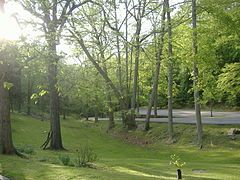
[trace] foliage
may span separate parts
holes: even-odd
[[[4,88],[8,90],[9,90],[14,86],[13,83],[5,82],[4,83]]]
[[[65,154],[61,154],[60,156],[59,154],[59,159],[62,163],[63,165],[68,166],[69,166],[71,161],[70,156]]]
[[[186,164],[186,163],[182,161],[180,157],[174,154],[169,157],[171,158],[170,165],[173,165],[180,169]]]
[[[91,167],[91,163],[96,161],[97,160],[97,156],[94,152],[92,148],[86,145],[87,146],[84,146],[76,150],[77,157],[76,160],[76,166],[79,167]]]
[[[229,97],[228,95],[228,100],[233,103],[237,103],[237,98],[239,98],[240,94],[240,63],[231,63],[233,64],[228,64],[224,67],[222,71],[223,71],[219,76],[218,83],[218,87],[221,91],[222,93],[226,93],[230,95]]]
[[[35,154],[35,150],[34,150],[33,146],[29,145],[21,145],[23,146],[18,146],[16,147],[17,151],[20,151],[18,152],[23,153],[31,155]]]

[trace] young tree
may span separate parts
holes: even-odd
[[[192,31],[193,29],[192,36],[192,47],[193,65],[193,78],[194,88],[194,97],[195,111],[197,124],[197,128],[198,144],[200,147],[201,149],[202,145],[202,138],[203,134],[201,116],[200,99],[198,83],[199,79],[199,72],[198,67],[197,52],[198,54],[197,47],[197,13],[196,0],[192,0]]]
[[[173,107],[172,100],[173,95],[172,91],[173,87],[173,56],[172,39],[172,29],[171,16],[170,11],[169,0],[165,0],[167,11],[167,17],[168,41],[168,127],[169,141],[171,142],[173,139]]]

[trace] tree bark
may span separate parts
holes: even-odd
[[[167,12],[168,30],[168,127],[169,141],[171,142],[173,139],[173,106],[172,99],[173,99],[172,95],[173,77],[173,57],[172,40],[172,33],[171,16],[170,11],[169,0],[165,0],[166,4]]]
[[[135,62],[133,80],[133,86],[131,102],[131,117],[129,118],[127,123],[128,129],[135,129],[136,127],[135,115],[135,111],[137,99],[137,92],[139,73],[139,68],[140,52],[141,44],[140,37],[142,26],[142,18],[144,17],[145,13],[146,4],[146,0],[142,0],[144,1],[139,1],[138,11],[136,17],[135,16],[136,22],[136,31],[134,35],[135,37],[135,57]]]
[[[27,86],[27,115],[30,115],[31,113],[31,101],[32,89],[33,85],[32,87],[33,83],[32,85],[32,79],[31,81],[30,75],[28,75]]]
[[[196,32],[197,25],[197,21],[196,4],[196,0],[192,0],[192,28],[193,32],[192,37],[192,41],[193,59],[193,70],[194,78],[193,83],[194,91],[194,97],[195,111],[196,119],[198,143],[199,146],[202,147],[202,138],[203,134],[201,116],[201,111],[199,99],[200,101],[200,99],[198,87],[198,73],[199,75],[198,69],[197,56],[196,58],[197,52],[197,30]]]
[[[112,102],[111,97],[112,96],[108,95],[108,102],[109,100],[108,104],[109,102],[108,116],[109,120],[108,129],[109,130],[113,129],[115,127],[114,118],[114,112],[112,108]]]
[[[154,100],[154,116],[156,119],[158,115],[157,110],[158,110],[157,107],[157,99],[158,97],[156,92]]]
[[[49,50],[49,51],[51,59],[49,60],[48,71],[49,88],[50,94],[50,103],[51,123],[51,130],[52,134],[50,144],[50,149],[57,150],[65,149],[63,147],[61,133],[60,121],[59,96],[57,88],[57,66],[58,60],[56,46],[56,39],[51,37],[49,42],[48,40]]]
[[[1,63],[0,64],[0,154],[14,154],[17,152],[16,151],[13,144],[12,135],[11,125],[10,116],[10,103],[9,90],[4,87],[4,82],[7,82],[8,80],[8,73],[7,75],[8,67],[7,62],[3,62],[8,60],[4,59],[0,59]],[[0,0],[0,14],[3,13],[4,13],[4,5],[5,1],[4,0]]]
[[[4,82],[7,82],[7,77],[6,67],[4,67],[4,65],[0,63],[0,154],[15,154],[15,149],[13,145],[12,136],[11,126],[10,117],[10,106],[9,89],[8,91],[5,87],[4,89]]]
[[[213,104],[214,104],[212,99],[211,101],[210,99],[210,116],[213,117]]]

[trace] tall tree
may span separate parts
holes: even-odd
[[[153,79],[152,90],[149,101],[147,113],[145,124],[145,130],[149,130],[150,126],[150,119],[153,103],[154,105],[154,100],[157,93],[159,78],[161,64],[163,47],[164,43],[165,25],[165,18],[166,10],[165,3],[163,3],[162,9],[161,20],[161,24],[160,33],[157,37],[157,43],[156,60],[155,70],[154,72]]]
[[[172,95],[173,83],[173,56],[172,39],[172,30],[171,15],[170,11],[169,0],[165,0],[167,11],[167,17],[168,41],[168,127],[169,141],[171,142],[173,138],[173,110],[172,99],[173,93]]]
[[[134,17],[136,21],[136,29],[134,35],[134,49],[135,55],[134,53],[135,60],[134,71],[133,82],[131,102],[131,117],[128,118],[128,129],[133,129],[136,127],[135,116],[135,111],[137,99],[137,92],[139,73],[139,63],[140,59],[141,41],[141,36],[140,38],[142,27],[142,22],[146,12],[146,8],[147,4],[146,0],[139,0],[138,3],[136,10],[137,12]]]
[[[14,154],[16,151],[13,144],[10,117],[10,106],[9,91],[10,85],[8,81],[9,81],[9,76],[11,73],[9,72],[10,68],[10,62],[16,59],[15,53],[10,51],[14,51],[11,46],[8,45],[7,42],[2,42],[5,40],[0,40],[1,41],[0,54],[0,154]],[[5,1],[1,0],[0,3],[0,17],[4,12],[4,5]]]
[[[198,82],[199,76],[198,64],[197,55],[198,51],[197,40],[197,13],[196,0],[192,0],[192,40],[192,47],[193,65],[193,74],[194,92],[194,96],[195,112],[197,124],[197,130],[198,144],[201,148],[202,146],[202,138],[203,134],[201,117],[200,98],[198,86],[199,86]]]
[[[50,97],[50,110],[51,114],[50,131],[49,138],[45,141],[45,148],[50,140],[50,149],[59,150],[63,149],[62,138],[61,134],[59,108],[59,96],[57,84],[58,64],[59,58],[57,54],[57,45],[58,43],[65,24],[68,18],[73,12],[77,8],[90,1],[88,0],[78,3],[73,2],[75,1],[67,0],[66,1],[48,0],[44,1],[40,0],[34,1],[36,0],[28,0],[26,1],[20,1],[24,8],[37,18],[41,19],[41,28],[44,30],[45,40],[47,44],[48,52],[48,74]]]

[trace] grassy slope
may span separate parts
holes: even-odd
[[[122,179],[175,179],[175,167],[169,166],[170,155],[174,153],[180,155],[183,160],[187,163],[183,170],[184,179],[239,179],[240,174],[239,167],[240,161],[239,139],[233,141],[226,137],[226,133],[230,126],[209,126],[204,128],[208,135],[205,142],[206,146],[205,150],[197,150],[196,146],[193,144],[194,140],[195,127],[190,125],[178,125],[174,127],[178,137],[182,137],[173,145],[162,145],[166,135],[166,125],[162,124],[154,124],[154,128],[146,136],[159,142],[143,147],[123,142],[123,140],[114,138],[105,132],[106,123],[101,123],[97,125],[90,123],[84,123],[78,120],[66,120],[62,122],[62,129],[64,145],[69,151],[63,152],[42,151],[39,147],[44,140],[49,126],[49,122],[44,122],[24,116],[17,115],[13,115],[13,131],[14,141],[16,146],[27,145],[32,145],[37,153],[27,160],[14,156],[4,156],[0,155],[0,173],[17,180],[26,179]],[[73,160],[76,156],[76,149],[86,144],[93,147],[99,158],[97,162],[97,169],[68,167],[60,165],[58,158],[59,154],[69,154]],[[199,173],[193,172],[192,169],[203,169],[207,172]],[[131,132],[133,136],[137,135],[141,137],[143,133],[137,133]],[[44,160],[47,162],[39,162]]]

